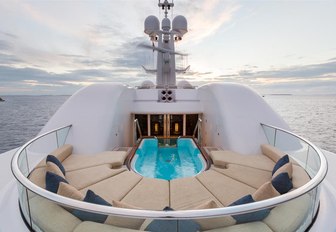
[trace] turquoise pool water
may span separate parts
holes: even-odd
[[[192,139],[184,138],[177,139],[177,147],[158,147],[158,140],[153,138],[154,139],[143,139],[133,159],[133,169],[143,176],[168,180],[185,177],[194,176],[203,170],[204,170],[206,163],[200,151],[194,143]]]

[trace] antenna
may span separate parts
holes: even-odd
[[[173,18],[174,10],[172,7],[171,14],[171,18]],[[174,5],[174,0],[172,0],[172,4]]]
[[[173,8],[174,4],[173,2],[171,3],[168,2],[168,0],[164,0],[163,4],[162,2],[161,4],[161,0],[159,0],[158,6],[164,10],[165,16],[166,19],[168,16],[168,11]]]
[[[175,57],[186,56],[185,54],[175,51],[175,44],[183,38],[184,34],[188,32],[188,28],[187,21],[185,17],[181,15],[174,17],[172,21],[168,18],[169,11],[173,14],[174,0],[158,0],[159,12],[163,11],[165,16],[161,21],[155,16],[151,15],[146,18],[144,24],[144,31],[150,38],[152,45],[143,44],[139,44],[139,47],[147,48],[148,49],[153,50],[156,55],[156,69],[151,70],[144,68],[146,72],[156,73],[156,85],[161,87],[166,86],[171,86],[176,87],[176,73],[186,72],[189,67],[182,69],[176,69],[176,61]]]

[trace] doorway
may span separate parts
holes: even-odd
[[[192,136],[198,120],[201,114],[135,114],[133,118],[138,120],[139,126],[143,136],[155,136],[159,138],[176,138],[180,136]],[[136,131],[136,138],[140,137],[139,131]]]

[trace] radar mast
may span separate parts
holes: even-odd
[[[164,17],[161,21],[161,24],[157,17],[152,15],[147,17],[144,24],[145,29],[144,32],[149,35],[151,42],[152,40],[153,45],[152,49],[157,51],[157,64],[155,72],[156,72],[156,83],[157,87],[167,88],[172,87],[176,87],[176,74],[175,55],[185,55],[175,51],[175,43],[183,39],[184,34],[188,32],[187,25],[187,21],[185,17],[180,15],[174,17],[172,23],[168,16],[168,12],[174,7],[174,3],[167,0],[163,1],[159,0],[158,5],[164,12]]]

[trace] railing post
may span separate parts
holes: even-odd
[[[307,169],[309,156],[310,148],[310,146],[308,145],[306,157],[305,166],[306,171]]]
[[[57,148],[61,147],[59,145],[58,132],[57,130],[55,133],[56,138]]]
[[[198,125],[199,123],[198,128],[198,144],[201,145],[202,139],[201,135],[202,131],[202,119],[200,118],[198,118]]]
[[[193,137],[197,136],[196,135],[196,132],[198,128],[198,120],[197,122],[193,132]]]
[[[138,119],[135,119],[133,125],[134,130],[133,128],[134,140],[134,144],[132,145],[135,145],[137,141],[137,130],[141,139],[142,135],[142,132],[139,124]]]
[[[201,142],[201,127],[202,119],[200,118],[198,118],[196,125],[193,132],[193,136],[195,139],[196,135],[196,131],[197,133],[197,143],[201,145],[200,140]]]

